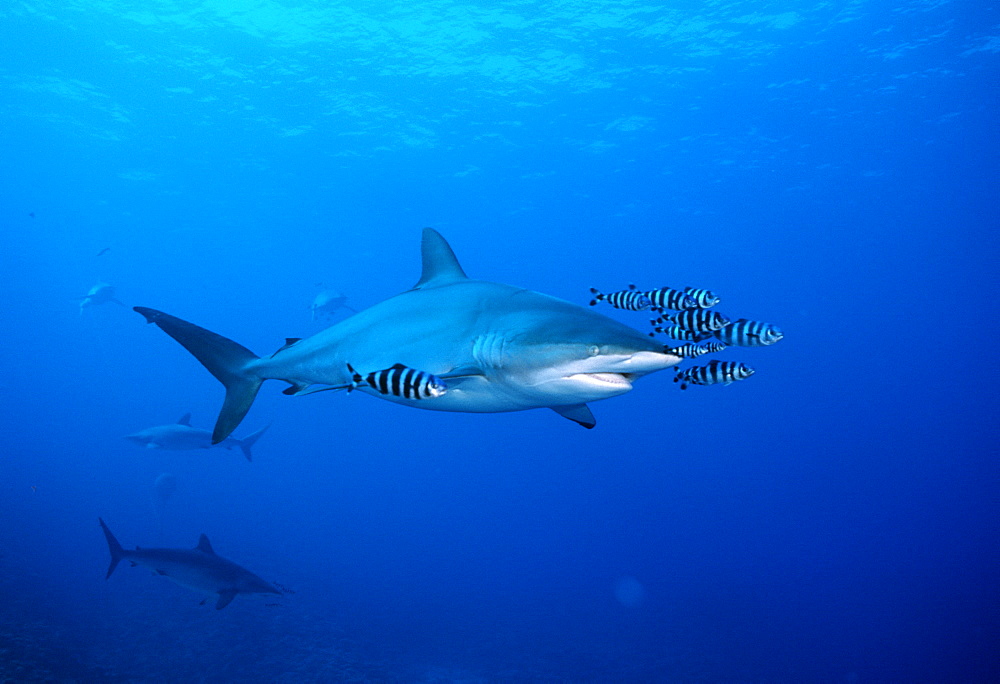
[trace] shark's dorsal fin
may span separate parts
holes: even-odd
[[[272,354],[272,358],[281,352],[289,348],[301,340],[303,338],[286,338],[283,346],[282,346]]]
[[[184,414],[178,419],[177,424],[181,425],[190,426],[191,414],[190,412]]]
[[[195,549],[211,555],[216,555],[212,547],[208,538],[205,534],[201,534],[199,541]]]
[[[467,279],[466,275],[449,244],[437,231],[431,228],[424,228],[422,236],[422,274],[420,279],[413,289]]]

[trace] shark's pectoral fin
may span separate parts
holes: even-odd
[[[155,569],[155,574],[162,576],[166,576],[168,574],[163,570],[159,569]]]
[[[216,610],[221,610],[231,603],[237,593],[235,590],[225,590],[219,592],[219,597],[216,606]]]
[[[588,429],[594,428],[596,424],[596,420],[587,404],[574,404],[576,405],[555,406],[550,408],[560,415]]]
[[[207,596],[206,598],[199,602],[199,605],[203,605],[207,602],[208,598]]]

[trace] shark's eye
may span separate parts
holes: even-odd
[[[600,348],[596,345],[593,345],[589,347],[589,352],[590,356],[598,356],[600,352]]]

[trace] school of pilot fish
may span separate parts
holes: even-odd
[[[733,320],[712,308],[722,300],[710,290],[687,287],[682,290],[666,287],[642,292],[633,283],[627,289],[608,293],[591,288],[591,307],[603,300],[615,308],[631,311],[654,311],[661,315],[649,321],[654,330],[649,335],[660,333],[671,339],[688,343],[666,348],[668,352],[684,359],[691,359],[707,354],[718,353],[731,346],[752,347],[770,346],[783,338],[781,330],[772,324],[743,318]],[[674,381],[684,390],[690,385],[727,385],[750,377],[755,373],[754,369],[742,362],[713,360],[704,365],[696,365],[685,368],[675,367]],[[697,344],[712,338],[719,341],[704,344]]]

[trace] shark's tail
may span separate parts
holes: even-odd
[[[242,450],[247,460],[252,462],[252,457],[251,448],[255,442],[259,439],[270,426],[268,425],[238,441],[240,449]]]
[[[133,307],[135,311],[143,315],[148,323],[154,323],[183,346],[225,386],[226,395],[213,432],[212,440],[215,445],[226,439],[245,417],[264,380],[247,369],[248,365],[259,358],[252,352],[235,342],[217,334],[165,313],[145,307]]]
[[[103,520],[99,517],[99,522],[106,538],[111,556],[111,561],[106,575],[106,579],[110,577],[120,561],[124,556],[124,551],[122,547]]]

